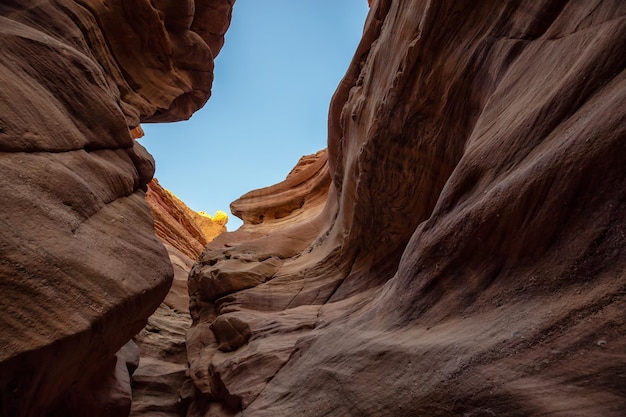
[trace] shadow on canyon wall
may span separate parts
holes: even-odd
[[[164,402],[162,415],[213,416],[592,416],[622,417],[626,412],[626,281],[625,264],[626,174],[626,3],[618,0],[590,1],[531,0],[516,2],[374,0],[355,56],[330,105],[328,149],[303,158],[282,183],[248,193],[232,204],[232,211],[244,220],[242,228],[211,240],[193,267],[184,251],[200,251],[194,241],[168,250],[179,276],[191,267],[188,284],[191,326],[186,332],[186,345],[151,353],[170,365],[181,396]],[[174,275],[167,251],[155,235],[144,191],[153,174],[153,161],[128,133],[141,122],[181,120],[189,116],[209,98],[213,59],[221,47],[234,1],[11,0],[0,5],[1,80],[0,99],[0,278],[0,413],[7,416],[71,415],[128,416],[131,402],[131,372],[137,367],[138,351],[132,341],[167,294]],[[181,334],[186,330],[153,320],[143,332]],[[187,319],[180,281],[168,308]],[[159,415],[158,393],[143,410],[133,410],[134,415]],[[149,368],[135,379],[151,382]]]

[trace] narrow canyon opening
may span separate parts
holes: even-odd
[[[340,2],[304,0],[296,3],[285,0],[274,0],[264,5],[250,0],[240,0],[233,5],[233,17],[222,48],[215,60],[214,78],[209,101],[187,121],[161,124],[142,124],[146,135],[140,140],[156,160],[156,177],[164,188],[168,189],[194,210],[213,213],[218,209],[229,213],[228,230],[235,230],[243,223],[235,216],[230,215],[229,204],[247,192],[276,184],[284,180],[301,156],[312,154],[326,147],[328,111],[331,98],[348,67],[361,37],[368,9],[367,2],[359,0]]]
[[[465,0],[280,1],[234,0],[12,0],[0,2],[0,240],[0,417],[72,417],[183,416],[187,417],[368,416],[385,417],[584,416],[623,417],[626,413],[624,382],[626,371],[626,140],[626,4],[623,0],[484,2]],[[362,8],[367,18],[348,31],[361,40],[346,56],[331,53],[340,35],[327,28],[349,29],[327,8]],[[304,100],[306,88],[320,94],[317,75],[345,57],[350,63],[332,78],[333,98]],[[218,187],[245,176],[263,181],[228,198]],[[162,151],[152,148],[159,164],[157,175],[178,197],[152,182],[156,162],[142,144],[161,141],[174,145]],[[185,121],[200,110],[201,133],[186,123],[168,125],[161,140],[148,123]],[[227,204],[246,224],[225,234]],[[306,76],[301,68],[282,76],[273,70],[297,61],[317,76]],[[228,40],[234,4],[233,36],[250,27],[242,45]],[[319,48],[302,44],[301,30],[326,42]],[[163,168],[171,161],[170,169],[189,191],[172,184]],[[226,203],[196,202],[195,197],[225,195]],[[260,92],[258,103],[234,92]],[[276,179],[262,179],[262,169],[276,169]],[[223,155],[232,153],[244,164],[237,168]],[[227,62],[229,52],[242,52],[236,65]],[[146,139],[133,140],[142,125],[149,130]],[[299,147],[311,134],[311,149]],[[323,107],[317,122],[313,103]],[[266,16],[271,4],[281,9]]]
[[[148,320],[148,324],[134,339],[140,350],[140,362],[133,374],[133,403],[130,416],[145,416],[156,410],[163,415],[184,415],[191,394],[181,389],[189,378],[185,336],[191,324],[188,305],[187,276],[207,243],[228,230],[232,231],[247,223],[258,224],[264,220],[249,216],[239,219],[240,212],[230,213],[229,204],[251,190],[271,187],[282,182],[301,158],[312,158],[326,146],[328,131],[328,112],[331,99],[347,69],[360,40],[369,6],[361,0],[345,2],[294,1],[286,0],[263,3],[240,0],[235,3],[224,45],[215,61],[214,78],[209,101],[186,122],[143,124],[138,140],[155,157],[155,177],[148,185],[147,199],[155,221],[155,231],[166,247],[175,273],[172,287],[162,304]]]

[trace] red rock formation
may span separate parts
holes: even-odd
[[[297,215],[324,204],[330,182],[328,171],[326,149],[312,155],[302,157],[296,166],[282,183],[262,189],[249,192],[231,204],[231,211],[243,220],[245,224],[257,225],[269,221],[274,221],[287,218],[291,221],[295,213]]]
[[[172,193],[160,186],[157,180],[153,179],[148,185],[148,190],[146,194],[146,198],[153,215],[156,235],[165,243],[170,245],[194,261],[201,253],[207,243],[226,230],[225,222],[213,222],[211,218],[193,211]]]
[[[129,130],[143,121],[186,119],[210,97],[213,57],[220,49],[233,1],[219,0],[201,2],[185,1],[11,0],[0,3],[0,80],[0,219],[0,415],[13,417],[53,415],[108,416],[127,415],[130,407],[129,371],[136,367],[136,347],[119,350],[141,329],[167,293],[172,279],[172,268],[162,244],[155,237],[150,213],[143,193],[153,174],[154,162],[144,149],[132,139]]]
[[[185,345],[185,335],[191,323],[188,306],[187,278],[189,271],[207,243],[226,230],[227,216],[215,219],[192,210],[170,192],[161,187],[157,180],[153,179],[148,185],[146,199],[153,214],[156,234],[165,245],[174,269],[174,279],[169,292],[160,306],[148,320],[148,325],[134,338],[139,348],[141,360],[131,380],[133,385],[131,416],[175,416],[185,415],[187,402],[181,397],[186,394],[180,390],[187,378],[187,359]]]
[[[315,172],[328,170],[331,180],[325,205],[309,202],[307,195],[290,192],[293,182],[303,189],[315,189],[316,177],[285,183],[247,195],[232,207],[245,221],[243,228],[214,240],[191,271],[189,286],[193,324],[186,337],[195,397],[189,415],[298,416],[530,416],[622,416],[626,414],[625,376],[626,242],[626,114],[626,3],[616,0],[598,2],[535,0],[508,2],[377,0],[371,7],[360,46],[330,105],[328,163]]]
[[[187,362],[185,344],[185,334],[191,323],[188,309],[189,299],[187,293],[187,277],[193,263],[192,259],[166,243],[166,245],[174,270],[174,280],[170,291],[161,305],[148,320],[148,324],[135,338],[140,354],[139,364],[132,376],[132,399],[131,416],[184,416],[186,403],[181,400],[181,388],[187,377]]]

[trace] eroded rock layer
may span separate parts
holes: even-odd
[[[226,231],[225,225],[228,219],[227,217],[215,221],[209,216],[198,213],[188,207],[172,193],[162,187],[157,180],[153,179],[148,185],[148,190],[146,194],[146,199],[153,215],[156,235],[165,243],[170,245],[194,261],[200,255],[206,244],[222,233]]]
[[[189,300],[187,294],[187,276],[194,262],[188,256],[166,243],[165,245],[174,269],[174,278],[172,286],[164,301],[148,319],[148,325],[134,338],[140,354],[139,364],[132,376],[132,396],[131,417],[145,416],[174,417],[185,415],[186,404],[182,399],[181,389],[187,378],[187,361],[185,345],[185,335],[191,323],[188,308]]]
[[[233,1],[173,2],[138,0],[11,0],[0,3],[0,80],[0,243],[0,415],[13,417],[50,415],[105,416],[127,415],[130,408],[130,373],[136,366],[137,347],[127,342],[140,330],[168,292],[173,273],[166,251],[154,234],[152,218],[143,194],[155,168],[152,158],[132,138],[129,131],[143,121],[186,119],[210,97],[213,57],[220,49]]]
[[[227,216],[213,217],[195,212],[188,207],[174,195],[162,187],[154,178],[148,185],[146,199],[153,215],[156,234],[166,247],[174,272],[174,278],[170,290],[162,303],[148,319],[148,325],[134,338],[140,354],[139,364],[132,376],[132,402],[130,415],[134,417],[145,416],[174,417],[186,415],[186,408],[188,404],[184,387],[188,380],[187,359],[185,344],[186,333],[191,323],[187,282],[189,271],[205,245],[226,230]]]
[[[616,0],[592,2],[539,0],[516,2],[377,0],[373,2],[360,46],[330,105],[328,152],[317,172],[326,172],[331,181],[322,193],[292,193],[292,186],[311,190],[324,183],[317,174],[288,179],[284,183],[246,195],[231,207],[246,222],[242,228],[212,241],[190,273],[189,287],[193,325],[186,338],[195,395],[189,415],[299,416],[530,416],[623,416],[626,412],[626,271],[626,175],[626,53],[626,3]]]

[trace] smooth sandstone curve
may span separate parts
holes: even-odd
[[[186,337],[191,376],[196,392],[190,415],[292,416],[495,416],[622,416],[626,411],[625,378],[626,238],[626,54],[626,3],[619,1],[590,2],[538,0],[518,2],[374,0],[360,44],[330,106],[327,171],[331,180],[323,200],[309,205],[305,196],[297,210],[287,182],[245,196],[233,204],[245,222],[242,228],[212,241],[191,271],[189,285],[193,324]],[[224,339],[236,340],[236,334],[221,324],[227,320],[251,331],[235,350],[221,348]],[[288,215],[275,216],[283,203]]]
[[[154,234],[152,219],[143,194],[154,172],[154,160],[132,137],[129,130],[146,121],[171,121],[189,118],[210,96],[213,59],[221,47],[232,9],[233,1],[185,1],[11,0],[0,3],[0,80],[0,194],[0,416],[80,415],[101,416],[127,415],[130,408],[130,372],[134,355],[117,352],[140,330],[168,292],[173,273],[166,251]]]

